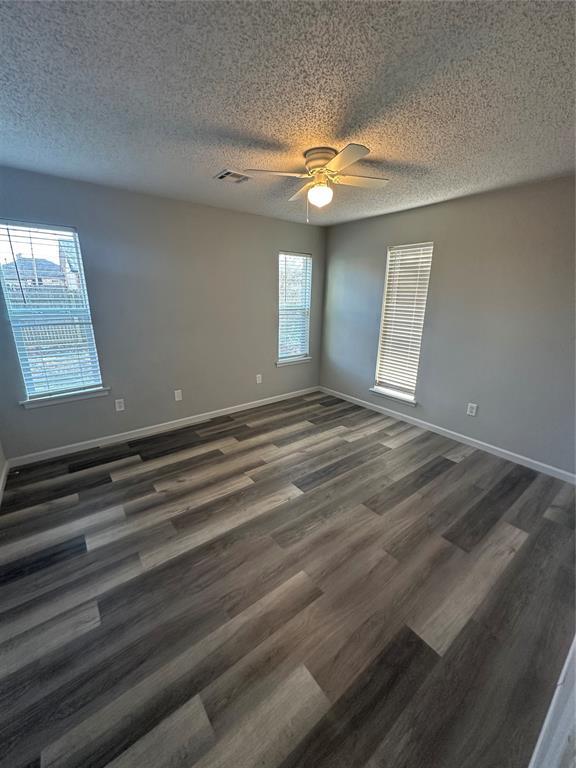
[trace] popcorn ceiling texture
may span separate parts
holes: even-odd
[[[372,151],[368,160],[350,168],[350,172],[387,176],[391,181],[383,191],[338,188],[329,208],[311,213],[311,223],[330,224],[413,207],[573,170],[574,88],[574,8],[571,2],[304,2],[288,0],[269,2],[190,2],[150,1],[0,2],[0,164],[133,189],[297,221],[305,220],[305,204],[287,202],[299,184],[296,180],[260,178],[235,186],[211,178],[224,167],[300,170],[303,150],[319,144],[341,148],[350,141],[366,144]]]

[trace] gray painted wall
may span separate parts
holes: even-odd
[[[113,388],[110,396],[27,410],[18,405],[24,393],[4,303],[0,300],[0,427],[7,456],[15,456],[147,426],[317,385],[319,377],[324,261],[324,231],[319,228],[149,196],[10,169],[0,169],[0,218],[76,226],[80,239],[104,384]],[[277,253],[283,249],[314,255],[311,339],[312,363],[276,368]],[[126,412],[114,412],[114,398],[125,397]],[[175,403],[173,389],[182,388],[184,401]],[[256,373],[263,374],[263,385],[256,385]]]
[[[112,386],[111,396],[27,411],[18,405],[23,389],[8,323],[0,301],[0,429],[6,455],[11,457],[159,423],[321,384],[569,471],[574,471],[574,179],[560,179],[498,191],[328,229],[329,266],[325,293],[324,334],[321,377],[319,369],[325,236],[322,229],[3,168],[0,172],[0,217],[78,227],[105,385]],[[416,409],[370,394],[373,381],[387,245],[432,240],[435,248]],[[276,254],[282,249],[312,253],[314,257],[312,339],[313,363],[276,369]],[[477,418],[464,416],[468,400],[480,404]],[[114,412],[114,397],[125,397],[126,412]],[[175,403],[173,389],[184,389],[184,401]],[[264,383],[256,386],[255,373],[263,373]]]
[[[484,194],[399,213],[337,226],[329,230],[321,384],[327,387],[384,406],[565,470],[574,471],[574,178],[562,178]],[[434,241],[434,252],[417,396],[416,409],[369,393],[374,379],[387,245]],[[475,419],[464,415],[469,400],[480,405]]]

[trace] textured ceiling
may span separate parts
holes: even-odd
[[[343,146],[350,141],[366,144],[372,151],[368,161],[349,168],[351,172],[385,176],[391,181],[383,191],[337,188],[332,206],[310,215],[312,223],[329,224],[407,208],[571,171],[574,163],[574,12],[572,2],[361,2],[280,0],[244,2],[148,1],[23,2],[0,2],[0,164],[102,183],[298,221],[305,220],[305,203],[288,203],[298,180],[258,178],[236,186],[212,179],[222,168],[264,167],[299,171],[304,149],[317,145]]]

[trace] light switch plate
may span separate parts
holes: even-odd
[[[174,390],[174,395],[175,401],[182,401],[182,390],[180,389],[176,389],[178,390]]]
[[[120,412],[125,410],[125,402],[123,398],[119,399],[115,399],[115,408],[116,412]]]
[[[474,403],[468,403],[466,412],[468,416],[476,416],[477,414],[478,405]]]

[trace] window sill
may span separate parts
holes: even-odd
[[[81,390],[74,392],[67,393],[59,395],[52,395],[20,401],[20,405],[27,409],[31,409],[86,399],[97,397],[107,396],[110,391],[110,387],[100,387],[100,388],[89,390]]]
[[[369,389],[373,393],[380,396],[395,400],[411,407],[415,407],[417,403],[414,396],[390,389],[375,386]]]
[[[309,356],[304,356],[306,357],[289,358],[278,360],[276,363],[276,367],[281,367],[285,366],[311,362],[312,358]]]

